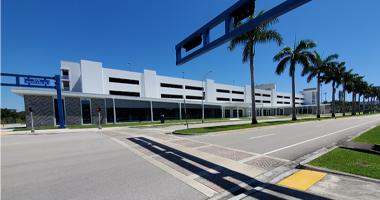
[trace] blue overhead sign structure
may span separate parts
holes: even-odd
[[[58,105],[58,112],[59,116],[60,124],[59,128],[65,128],[65,123],[63,113],[62,99],[61,90],[61,77],[60,75],[56,75],[53,77],[37,76],[31,75],[13,74],[5,73],[1,73],[1,76],[14,77],[15,77],[15,82],[17,83],[1,83],[1,86],[9,86],[24,87],[45,88],[52,88],[56,89],[57,93]],[[54,80],[55,81],[55,85],[54,86],[50,85],[50,80]],[[24,84],[20,84],[20,78],[24,78]]]
[[[176,52],[176,65],[179,66],[225,43],[265,23],[312,0],[288,0],[275,7],[241,26],[234,28],[234,24],[253,14],[255,7],[255,0],[240,0],[229,8],[202,27],[181,42],[175,46]],[[224,21],[225,25],[225,31],[224,35],[215,40],[210,43],[210,30]],[[203,40],[203,47],[182,58],[181,49],[184,48],[187,52],[202,44]]]
[[[24,82],[30,84],[43,84],[47,85],[51,83],[50,82],[49,80],[35,79],[24,79]]]

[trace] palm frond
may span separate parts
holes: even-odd
[[[276,62],[276,61],[280,61],[283,57],[288,56],[293,54],[293,49],[292,51],[291,47],[287,46],[285,46],[278,54],[274,56],[273,61]]]
[[[310,49],[316,47],[316,43],[313,41],[309,39],[305,40],[301,40],[295,49],[295,52],[300,52],[304,50]]]
[[[279,75],[284,72],[285,69],[287,64],[291,59],[291,57],[289,56],[287,57],[286,57],[282,60],[281,61],[278,65],[276,69],[275,73]]]

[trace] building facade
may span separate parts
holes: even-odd
[[[278,92],[275,84],[255,86],[256,111],[252,111],[251,104],[251,86],[247,85],[243,87],[216,83],[211,78],[203,82],[199,81],[157,75],[155,71],[146,70],[142,73],[104,68],[100,62],[81,60],[80,63],[76,62],[61,61],[61,78],[65,125],[72,125],[99,124],[99,114],[96,108],[101,108],[100,115],[100,123],[118,123],[142,121],[158,121],[163,114],[167,120],[180,120],[185,119],[185,106],[187,119],[202,119],[202,95],[204,106],[204,118],[228,118],[251,117],[253,112],[260,116],[287,115],[291,114],[292,97],[290,93]],[[12,88],[12,92],[24,97],[27,127],[31,126],[29,107],[33,108],[33,118],[35,126],[55,126],[60,124],[57,102],[56,92],[51,90],[26,89]],[[295,96],[297,114],[316,114],[315,98],[316,90],[314,88],[305,90]],[[326,105],[321,105],[322,114],[328,112]]]

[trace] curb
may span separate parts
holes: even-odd
[[[209,134],[211,133],[197,133],[193,134],[179,133],[174,131],[174,132],[171,133],[175,135],[180,135],[193,136],[197,136]],[[217,132],[211,132],[214,133],[219,133]]]
[[[300,162],[297,168],[302,169],[317,171],[322,172],[339,175],[360,179],[364,181],[371,181],[376,183],[380,183],[380,180],[364,176],[348,173],[329,169],[320,167],[313,166],[308,164],[306,164],[327,153],[340,147],[336,145],[340,142],[336,142],[328,146],[330,146],[327,150],[310,157]],[[351,136],[350,136],[344,141],[350,141],[354,139],[364,133],[376,127],[376,125],[362,131],[355,135]]]
[[[360,179],[364,181],[371,181],[376,183],[380,183],[380,180],[368,177],[358,175],[354,174],[347,173],[329,169],[318,167],[306,164],[303,165],[303,169],[309,170],[322,172],[339,175],[355,178]]]

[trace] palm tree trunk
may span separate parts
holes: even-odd
[[[333,89],[332,94],[332,117],[335,117],[335,97],[334,99],[335,93],[335,89],[334,84],[335,86],[335,81],[333,81],[332,86]]]
[[[296,72],[292,71],[292,102],[293,106],[292,113],[292,119],[293,121],[297,120],[296,115],[295,100],[295,80],[294,73]]]
[[[369,96],[367,99],[368,109],[369,112],[370,110],[369,98]]]
[[[255,96],[255,91],[254,74],[254,69],[253,56],[250,56],[250,64],[251,80],[251,97],[252,101],[251,105],[252,109],[252,124],[258,124],[256,115]]]
[[[343,116],[345,116],[345,84],[343,87],[343,110],[342,113],[343,111]]]
[[[359,92],[359,100],[358,98],[359,105],[358,103],[359,109],[359,116],[361,111],[360,102],[360,98],[361,94]]]
[[[318,73],[317,82],[318,86],[317,87],[317,94],[318,92],[317,97],[317,118],[320,118],[320,73]]]

